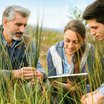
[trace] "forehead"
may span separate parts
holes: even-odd
[[[28,17],[23,17],[22,14],[21,14],[17,12],[15,14],[15,19],[28,19]]]
[[[91,19],[93,20],[88,20],[88,24],[87,24],[89,28],[93,29],[100,30],[104,29],[104,24],[98,22],[97,23],[95,19]]]
[[[88,26],[90,27],[95,26],[99,26],[101,23],[95,21],[97,20],[94,19],[86,21],[88,22]]]
[[[27,24],[28,18],[29,17],[24,17],[19,13],[15,13],[15,15],[14,19],[13,19],[9,22],[14,23],[18,23]]]
[[[71,30],[67,30],[66,32],[65,30],[64,37],[65,38],[74,39],[78,39],[77,38],[76,32],[75,32]]]
[[[104,24],[98,22],[94,19],[86,21],[89,23],[87,23],[88,27],[92,28],[97,27],[98,28],[102,28],[103,27],[104,29]]]
[[[78,35],[78,33],[71,30],[66,30],[68,31],[65,31],[64,35],[64,39],[74,40],[78,40],[82,41],[83,39],[79,33]]]

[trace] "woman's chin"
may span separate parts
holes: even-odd
[[[71,56],[72,54],[73,56],[74,52],[67,52],[67,54]]]

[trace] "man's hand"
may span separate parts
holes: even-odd
[[[39,72],[41,71],[36,70],[36,68],[32,67],[24,67],[22,68],[17,70],[13,70],[12,72],[13,76],[13,78],[17,79],[28,80],[33,80],[34,78],[34,77],[40,80],[44,79],[43,78],[43,73]]]
[[[42,74],[44,73],[39,72],[41,71],[35,70],[34,73],[34,77],[35,77],[40,80],[42,80],[44,75]]]
[[[99,100],[100,99],[104,96],[100,93],[100,92],[96,90],[96,91],[89,93],[83,96],[82,95],[81,102],[83,104],[99,104],[97,103]]]
[[[17,79],[28,80],[32,79],[34,76],[35,71],[36,69],[32,67],[24,67],[22,68],[17,70],[13,70],[12,72],[13,76],[13,78]]]

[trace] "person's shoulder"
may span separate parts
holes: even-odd
[[[63,42],[63,41],[59,42],[58,42],[51,46],[49,49],[50,50],[54,48],[60,48],[61,47],[62,48],[64,43]]]
[[[62,41],[57,43],[56,44],[57,47],[61,47],[61,49],[64,45],[64,42]]]
[[[89,43],[86,44],[89,46],[95,46],[93,44]]]
[[[87,43],[87,48],[94,50],[94,45],[90,43]]]
[[[64,43],[65,42],[61,41],[59,42],[58,42],[51,46],[50,48],[54,46],[57,47],[61,47],[62,48],[64,44]]]

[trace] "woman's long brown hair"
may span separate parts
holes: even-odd
[[[65,27],[64,32],[68,30],[71,30],[75,32],[78,38],[80,46],[81,47],[77,50],[73,59],[74,67],[74,73],[78,73],[81,71],[79,70],[80,66],[81,59],[83,55],[83,54],[85,51],[86,44],[85,43],[86,30],[84,24],[79,20],[73,20],[69,22],[68,23]]]

